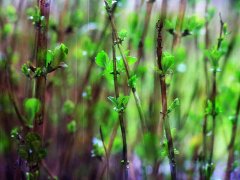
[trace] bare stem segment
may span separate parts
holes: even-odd
[[[236,113],[233,121],[232,132],[231,138],[228,148],[228,152],[229,150],[227,165],[225,177],[225,180],[229,180],[230,179],[230,175],[232,170],[232,166],[234,161],[234,144],[236,137],[237,130],[238,118],[240,110],[240,96],[239,96],[236,109]]]

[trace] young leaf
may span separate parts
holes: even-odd
[[[77,125],[75,120],[73,120],[67,124],[67,129],[69,133],[75,133],[77,129]]]
[[[162,59],[162,63],[163,73],[167,73],[167,71],[169,71],[172,67],[174,64],[174,59],[175,59],[173,55],[167,52],[164,52],[163,55]]]
[[[128,103],[129,97],[130,96],[120,96],[117,98],[115,98],[111,96],[109,96],[108,99],[113,103],[114,107],[113,109],[117,112],[124,112],[124,110],[125,110]]]
[[[212,110],[213,106],[212,108],[212,103],[209,99],[207,102],[207,106],[205,110],[205,112],[207,115],[211,114],[213,109]]]
[[[109,96],[108,99],[112,102],[114,106],[118,106],[118,102],[116,98],[111,96]]]
[[[120,31],[118,35],[119,35],[119,37],[123,42],[124,40],[127,36],[127,31],[124,29]]]
[[[214,16],[216,12],[216,9],[213,7],[210,8],[209,7],[206,15],[206,19],[208,22],[211,21]]]
[[[219,60],[221,57],[223,53],[215,47],[209,50],[206,50],[206,56],[209,58],[214,70],[215,70],[217,69],[219,65],[218,66]]]
[[[169,107],[167,111],[168,114],[173,111],[176,107],[180,105],[180,102],[178,98],[176,98]]]
[[[21,70],[24,75],[28,77],[30,76],[30,69],[27,64],[23,64]]]
[[[93,145],[93,148],[91,152],[92,157],[96,157],[101,158],[104,154],[104,149],[103,144],[101,140],[95,137],[94,137],[92,141]]]
[[[98,53],[95,59],[96,64],[100,67],[105,68],[107,64],[107,63],[109,60],[109,58],[106,52],[104,51],[102,51]]]
[[[38,67],[38,69],[37,67],[34,73],[34,77],[39,77],[43,74],[42,69]]]
[[[45,66],[48,67],[52,62],[54,58],[54,54],[52,50],[48,50],[46,56],[46,61]]]
[[[128,86],[132,88],[136,88],[137,75],[135,74],[133,75],[132,75],[128,81]]]
[[[64,102],[63,108],[63,112],[67,114],[67,115],[71,115],[73,113],[75,106],[74,102],[70,101],[72,100],[68,100]]]
[[[171,21],[167,19],[166,19],[164,23],[166,29],[169,30],[170,29],[174,29],[175,28],[175,24]]]
[[[66,45],[62,43],[60,45],[55,48],[53,53],[54,55],[54,59],[56,59],[60,61],[66,60],[65,59],[68,53],[68,49]]]
[[[127,60],[129,65],[132,65],[136,63],[137,62],[137,58],[135,57],[130,56],[126,56]]]
[[[185,27],[186,25],[185,29],[187,29],[191,32],[193,31],[197,31],[201,29],[204,25],[205,22],[204,19],[201,18],[195,15],[193,16],[192,16],[186,20],[186,24]]]
[[[35,118],[36,113],[38,113],[40,109],[41,103],[39,102],[41,101],[35,98],[29,98],[30,99],[26,99],[24,102],[24,109],[27,115],[28,123],[31,127],[32,126],[34,118]]]

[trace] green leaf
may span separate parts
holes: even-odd
[[[172,112],[174,109],[180,105],[180,102],[178,98],[176,98],[168,108],[167,112],[168,114]]]
[[[223,28],[223,32],[225,36],[229,34],[228,29],[228,24],[226,23],[224,23]]]
[[[75,133],[77,129],[77,125],[75,120],[73,120],[67,124],[67,131],[70,133]]]
[[[137,76],[135,73],[134,75],[132,75],[128,81],[128,86],[132,88],[136,88]]]
[[[19,134],[20,129],[17,127],[16,127],[12,129],[11,132],[11,137],[13,138],[17,138]]]
[[[100,67],[105,68],[109,60],[109,58],[106,52],[104,51],[102,51],[98,53],[95,59],[96,64]]]
[[[94,137],[92,141],[93,145],[93,148],[91,152],[93,158],[94,157],[102,157],[104,154],[104,149],[103,144],[101,140],[95,137]]]
[[[4,8],[6,15],[6,16],[8,19],[8,21],[13,22],[17,20],[17,16],[16,9],[13,5],[9,5],[5,8]]]
[[[2,31],[3,37],[7,37],[13,30],[13,25],[9,23],[7,23],[3,25],[3,30]]]
[[[112,102],[114,106],[118,106],[118,102],[116,98],[111,96],[109,96],[108,99]]]
[[[170,21],[171,20],[166,19],[164,23],[164,25],[167,30],[171,29],[175,29],[175,25],[174,22]]]
[[[26,10],[29,20],[31,20],[34,25],[40,22],[41,19],[41,15],[40,10],[38,6],[33,7],[35,8],[28,8],[27,11]]]
[[[30,144],[35,141],[41,141],[41,138],[39,134],[33,132],[29,132],[26,136],[25,139],[27,144]]]
[[[75,106],[74,102],[70,101],[72,100],[68,100],[64,102],[63,108],[63,112],[67,114],[67,115],[71,115],[73,113]]]
[[[211,21],[214,16],[216,12],[216,8],[212,7],[210,7],[210,9],[209,7],[206,15],[206,19],[208,22]]]
[[[45,148],[41,148],[38,152],[38,158],[39,160],[44,159],[47,155],[47,150]]]
[[[175,59],[173,55],[167,52],[164,52],[163,55],[162,59],[162,63],[163,73],[167,73],[172,67],[174,65],[174,61]]]
[[[85,16],[84,15],[84,11],[78,10],[74,10],[72,13],[71,17],[71,21],[70,22],[73,27],[77,27],[81,25],[81,21],[82,23]]]
[[[53,52],[54,56],[54,60],[55,59],[59,61],[61,61],[65,60],[66,57],[68,53],[68,49],[66,45],[62,43],[56,47]]]
[[[205,110],[205,112],[208,116],[209,115],[212,113],[213,109],[212,103],[209,99],[207,102],[207,106]]]
[[[42,68],[38,67],[38,69],[37,67],[34,73],[34,76],[37,77],[38,77],[42,76],[43,72],[42,73]]]
[[[54,58],[54,52],[52,50],[48,50],[46,55],[46,59],[45,66],[48,67],[52,62]]]
[[[115,98],[111,96],[109,96],[108,99],[113,103],[114,107],[113,109],[117,112],[124,112],[124,110],[125,110],[128,103],[129,97],[130,96],[120,96],[117,98]]]
[[[214,70],[218,70],[217,69],[219,65],[219,61],[221,57],[223,54],[223,52],[222,51],[217,49],[217,47],[215,47],[209,50],[207,50],[206,49],[205,54],[209,59],[211,63]]]
[[[27,64],[23,64],[21,70],[24,75],[28,77],[30,76],[30,69]]]
[[[24,109],[27,115],[28,123],[30,125],[34,124],[33,123],[33,121],[35,117],[36,113],[38,113],[40,110],[41,105],[40,100],[39,100],[35,98],[28,98],[30,99],[26,99],[24,102]]]
[[[23,159],[27,160],[28,158],[28,153],[26,147],[24,145],[20,145],[22,146],[19,146],[18,151],[18,155]]]
[[[124,38],[126,38],[128,33],[126,33],[128,32],[124,29],[120,31],[118,35],[119,35],[119,37],[122,41],[126,39]]]
[[[195,15],[194,15],[190,17],[185,21],[185,29],[188,29],[190,31],[197,31],[201,29],[204,25],[205,24],[205,20],[204,19],[199,17]]]
[[[135,57],[130,56],[126,56],[127,60],[129,65],[132,65],[136,63],[137,62],[137,58]]]

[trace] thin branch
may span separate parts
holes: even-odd
[[[213,80],[213,84],[211,94],[210,99],[212,103],[212,110],[211,114],[212,118],[212,132],[210,150],[210,156],[208,162],[211,166],[212,163],[214,147],[215,139],[216,120],[217,115],[216,110],[216,104],[217,90],[217,86],[216,75],[217,71],[215,68],[213,71],[213,77],[212,75]],[[219,50],[221,46],[221,44],[223,40],[222,35],[223,37],[223,29],[224,23],[222,19],[221,14],[219,14],[220,18],[220,32],[217,45],[217,50]]]
[[[232,167],[234,160],[234,145],[236,137],[237,131],[238,118],[240,110],[240,95],[237,102],[236,111],[236,113],[234,118],[233,120],[232,133],[230,142],[228,148],[229,153],[228,154],[227,168],[226,169],[225,180],[229,180],[230,178],[231,173],[232,171]]]
[[[124,176],[125,180],[129,179],[128,178],[128,167],[127,150],[126,132],[126,129],[123,117],[123,112],[120,111],[118,114],[119,121],[121,130],[122,138],[123,148],[122,152],[122,156],[124,171]],[[114,46],[115,40],[116,40],[114,36],[114,31],[112,34],[112,38],[113,46],[112,44],[113,56],[113,73],[114,81],[115,95],[116,99],[119,98],[119,89],[118,80],[117,75],[118,77],[117,68],[117,61],[116,57],[115,44]]]
[[[116,27],[114,20],[114,18],[112,14],[109,9],[110,8],[107,3],[108,2],[104,1],[106,6],[106,10],[108,14],[109,20],[111,24],[114,37],[115,41],[116,39],[116,44],[120,53],[121,56],[123,60],[124,66],[126,71],[127,79],[129,80],[131,77],[131,72],[129,67],[128,62],[125,55],[124,56],[123,50],[119,42],[118,43],[119,39]],[[136,89],[137,88],[131,87],[132,92],[134,96],[135,102],[137,107],[141,122],[142,131],[145,132],[146,130],[145,119],[141,104],[141,102]]]
[[[168,156],[170,164],[171,176],[171,178],[175,180],[177,178],[176,165],[173,141],[171,131],[169,120],[167,114],[167,89],[166,85],[165,74],[159,74],[159,79],[161,88],[162,104],[162,117],[167,140],[168,144]],[[157,25],[157,62],[159,70],[161,70],[163,73],[162,62],[162,55],[163,53],[162,48],[163,50],[162,32],[164,24],[164,19],[165,21],[166,14],[162,14],[160,19]]]
[[[36,64],[37,67],[43,67],[45,64],[45,60],[47,49],[47,43],[48,39],[47,38],[48,25],[50,6],[50,0],[38,0],[38,4],[40,11],[41,16],[44,16],[45,25],[41,24],[38,26],[36,31],[37,37],[36,41],[37,41],[36,53],[37,57]],[[36,116],[36,118],[34,122],[34,131],[39,133],[42,137],[43,135],[44,131],[43,127],[45,103],[45,98],[46,82],[46,78],[47,77],[41,76],[37,78],[36,83],[36,98],[40,100],[41,104],[41,108],[39,112]]]
[[[55,180],[56,178],[56,177],[49,168],[44,160],[43,161],[42,159],[41,164],[43,168],[46,172],[50,178],[50,179]]]
[[[174,34],[172,46],[173,51],[179,43],[180,43],[182,34],[182,28],[185,14],[187,2],[187,0],[181,0],[180,3],[179,7],[179,11],[176,25],[176,30],[175,28],[176,32]]]
[[[153,5],[155,1],[156,0],[150,0],[152,1],[147,1],[147,6],[144,22],[144,26],[140,28],[143,28],[142,34],[138,45],[138,52],[137,50],[138,54],[137,55],[138,63],[140,62],[143,57],[144,59],[144,44],[146,43],[144,43],[148,30],[150,20],[152,12]]]

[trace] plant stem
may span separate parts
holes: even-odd
[[[233,24],[236,26],[231,29],[233,29],[233,33],[232,31],[231,34],[232,36],[227,49],[226,55],[224,56],[223,63],[221,67],[221,71],[218,79],[221,80],[224,75],[227,65],[228,62],[230,57],[232,54],[234,49],[235,49],[237,41],[237,38],[239,30],[239,25],[238,27],[239,21],[239,14],[238,12],[235,18],[234,17],[234,22],[237,22]]]
[[[228,148],[229,153],[228,154],[227,168],[226,169],[225,180],[229,180],[230,179],[230,175],[232,170],[232,166],[234,161],[234,144],[236,137],[237,130],[238,118],[240,110],[240,97],[239,95],[237,103],[236,112],[233,123],[232,128],[232,133],[230,142]]]
[[[165,78],[165,74],[160,74],[159,77],[161,89],[162,103],[162,117],[167,140],[168,144],[168,157],[170,162],[171,176],[172,179],[176,179],[177,178],[176,165],[174,150],[173,140],[172,137],[170,125],[167,114],[167,90]],[[157,62],[159,70],[163,71],[162,64],[162,34],[163,26],[166,15],[167,14],[163,14],[160,19],[157,26]],[[165,6],[162,6],[162,10],[163,8]]]
[[[127,180],[128,178],[128,168],[127,151],[126,133],[126,130],[123,117],[123,112],[120,111],[118,114],[120,125],[122,136],[122,141],[123,145],[122,156],[124,172],[124,179]],[[118,77],[117,70],[117,62],[116,57],[115,44],[114,46],[115,41],[114,32],[112,34],[113,46],[112,44],[113,56],[113,73],[114,81],[115,95],[116,99],[119,98],[119,91],[118,82],[117,75]]]
[[[42,166],[45,171],[46,171],[50,178],[51,179],[53,180],[56,179],[54,175],[47,165],[45,161],[43,160],[42,159],[41,164]]]
[[[101,126],[100,125],[99,132],[100,130],[100,135],[103,145],[106,157],[107,165],[106,164],[107,168],[107,179],[109,179],[109,156],[106,145],[105,144],[105,143],[102,130]]]
[[[48,25],[50,6],[50,1],[46,0],[38,0],[38,8],[39,6],[41,16],[44,16],[45,24],[46,25],[40,24],[37,28],[37,32],[36,30],[37,38],[37,49],[36,53],[37,53],[36,67],[44,67],[47,49],[47,37]],[[40,100],[41,104],[41,107],[39,113],[38,113],[34,122],[34,131],[39,133],[42,138],[43,138],[44,129],[43,128],[44,115],[45,103],[45,96],[46,82],[46,78],[45,76],[41,76],[37,78],[36,83],[36,98]]]
[[[6,81],[8,89],[8,95],[11,102],[13,106],[19,121],[22,127],[27,128],[26,123],[25,125],[26,120],[24,116],[22,114],[18,105],[17,100],[14,93],[12,84],[13,84],[11,75],[12,73],[11,68],[12,60],[16,47],[16,43],[17,35],[16,33],[19,20],[22,14],[22,7],[24,3],[24,0],[23,2],[19,2],[17,10],[19,19],[15,21],[13,28],[13,34],[10,39],[9,45],[11,50],[12,51],[8,52],[7,47],[7,45],[5,49],[4,47],[4,52],[6,55],[7,62],[6,65]]]
[[[112,16],[112,12],[109,12],[108,7],[108,5],[106,1],[105,1],[107,13],[108,13],[109,20],[111,24],[112,28],[113,36],[114,34],[114,39],[115,39],[117,43],[116,43],[121,56],[123,60],[124,66],[126,71],[127,79],[129,80],[131,78],[131,74],[127,59],[123,52],[123,50],[121,46],[118,42],[119,39],[116,27],[114,21],[114,17]],[[141,102],[136,89],[137,88],[131,87],[131,90],[134,96],[135,101],[140,118],[142,130],[144,133],[146,130],[145,119],[141,104]]]
[[[212,88],[211,95],[210,99],[212,103],[212,114],[211,112],[212,120],[212,132],[210,150],[210,155],[208,163],[211,164],[212,164],[213,155],[215,139],[216,120],[217,113],[216,110],[216,104],[217,88],[216,75],[217,71],[218,70],[214,69],[212,79],[213,77],[213,83]],[[221,46],[222,41],[223,29],[224,24],[221,17],[221,13],[220,15],[220,34],[218,40],[217,46],[217,50],[219,50]]]
[[[201,173],[201,177],[204,178],[205,177],[205,173],[203,171],[205,165],[206,165],[207,147],[207,121],[208,117],[206,113],[204,116],[203,123],[203,129],[202,133],[203,137],[203,145],[202,162],[202,166],[200,171]],[[204,62],[204,68],[205,82],[206,94],[208,97],[208,91],[209,91],[208,87],[209,83],[208,72],[207,62],[208,64],[208,59],[205,55]],[[205,46],[207,50],[209,47],[210,42],[209,35],[209,23],[207,19],[206,17],[205,30]],[[205,16],[208,12],[209,0],[206,0],[205,11]],[[207,102],[206,100],[205,107],[206,109],[207,103]]]
[[[153,4],[156,1],[154,0],[150,0],[152,1],[147,1],[147,8],[145,16],[143,29],[142,33],[138,46],[138,53],[137,55],[138,63],[140,62],[143,57],[144,59],[144,44],[146,43],[144,43],[148,30],[148,28],[151,16]]]
[[[178,16],[175,30],[177,31],[174,34],[172,46],[173,51],[179,43],[180,43],[182,34],[182,28],[185,14],[187,2],[186,0],[181,0],[180,3]]]

